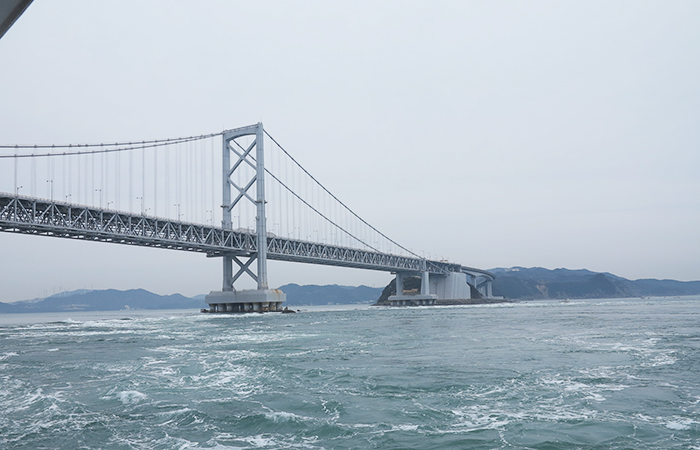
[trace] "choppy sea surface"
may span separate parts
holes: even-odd
[[[11,449],[415,449],[700,449],[700,297],[674,298],[554,301],[454,307],[386,308],[364,306],[308,308],[297,314],[210,315],[191,311],[170,311],[0,315],[0,448]]]

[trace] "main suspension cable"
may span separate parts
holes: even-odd
[[[326,192],[356,218],[384,238],[398,247],[419,259],[425,259],[399,244],[384,234],[368,223],[347,206],[326,188],[302,166],[265,130],[263,130],[266,135],[291,159],[294,163]],[[357,239],[361,242],[363,241]]]
[[[157,140],[137,142],[106,144],[79,144],[57,145],[0,145],[0,148],[7,149],[44,149],[89,148],[100,147],[100,150],[72,151],[24,154],[0,155],[0,158],[26,158],[49,157],[108,153],[130,151],[150,148],[167,146],[196,141],[210,138],[223,134],[221,133],[213,133],[213,134],[163,140]]]
[[[128,146],[140,144],[145,144],[164,143],[169,144],[209,138],[222,135],[224,133],[222,132],[203,135],[199,135],[175,138],[170,139],[150,140],[131,142],[101,143],[99,144],[77,144],[27,145],[0,145],[0,148],[20,148],[24,149],[43,148],[79,148],[100,147],[109,146],[113,147],[118,146]]]
[[[319,215],[339,229],[358,241],[367,247],[379,253],[383,253],[374,247],[355,236],[333,221],[319,211],[296,193],[278,178],[267,169],[264,171],[274,179],[294,196]]]
[[[379,253],[383,253],[371,245],[367,243],[336,223],[310,204],[283,182],[265,167],[265,172],[269,175],[283,187],[295,197],[316,213],[334,226],[365,246]],[[310,174],[302,167],[275,141],[275,142],[284,152],[288,156],[308,175],[312,178]],[[238,141],[233,141],[241,150],[245,151]],[[254,161],[256,160],[251,154],[247,155]],[[315,179],[313,180],[320,185]],[[272,136],[267,135],[272,139]]]

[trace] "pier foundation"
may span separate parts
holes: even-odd
[[[205,297],[205,301],[210,307],[208,312],[213,313],[252,313],[277,312],[282,311],[282,304],[286,299],[286,295],[279,289],[257,290],[229,291],[212,291]]]

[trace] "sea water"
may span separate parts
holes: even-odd
[[[41,314],[0,316],[0,449],[367,449],[700,449],[700,297],[554,301],[451,307],[386,308],[363,306],[308,308],[297,314],[214,315],[190,311]]]

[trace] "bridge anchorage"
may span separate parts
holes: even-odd
[[[208,135],[133,143],[62,145],[0,145],[5,152],[0,154],[0,231],[205,253],[209,257],[223,258],[223,281],[221,291],[212,291],[206,297],[210,312],[257,312],[280,311],[285,298],[283,291],[269,288],[267,262],[271,260],[375,270],[396,274],[396,292],[383,304],[397,306],[468,303],[476,296],[490,298],[493,275],[486,271],[454,263],[423,258],[395,242],[362,219],[315,179],[259,124]],[[257,284],[256,289],[236,290],[233,285],[242,277],[250,277]],[[404,289],[404,283],[416,275],[420,280],[420,289]],[[275,145],[263,148],[266,137]],[[221,152],[215,141],[221,135]],[[5,154],[11,148],[15,154]]]

